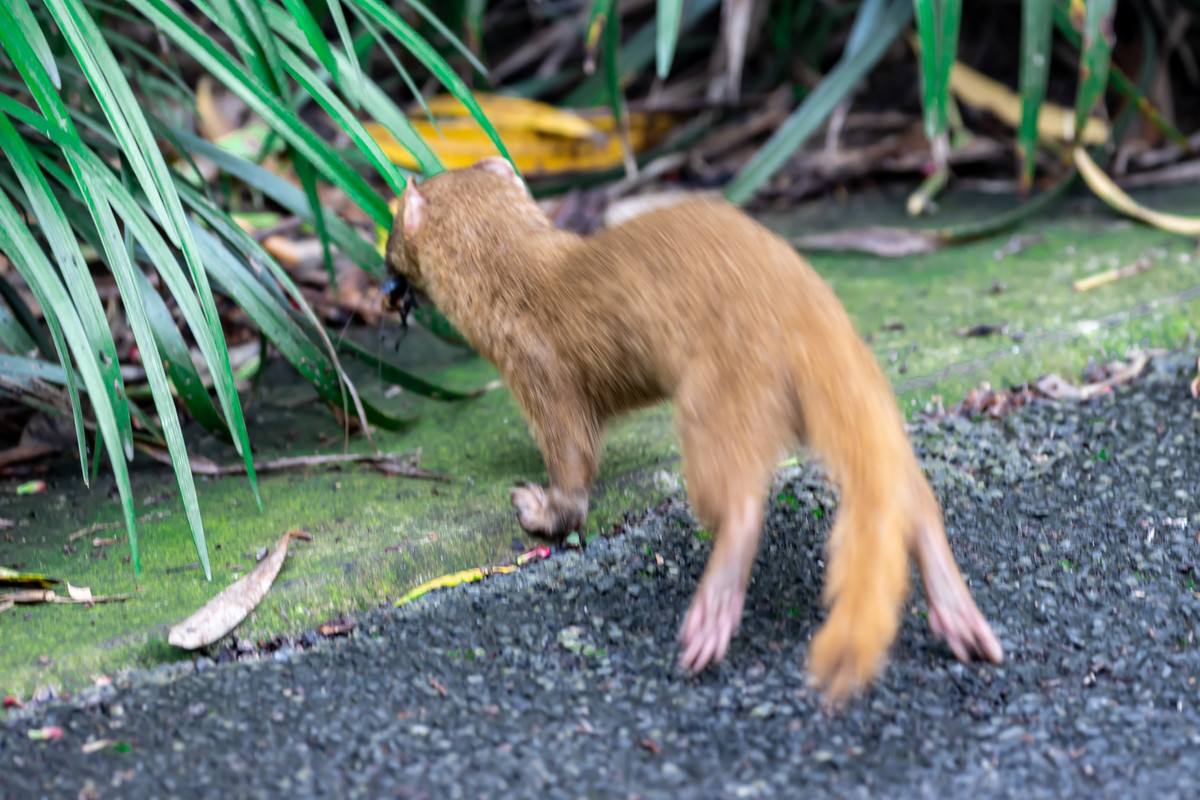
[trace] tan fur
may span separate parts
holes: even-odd
[[[911,451],[890,385],[830,288],[789,245],[730,205],[715,200],[687,201],[651,212],[586,239],[555,229],[504,163],[494,162],[437,176],[418,186],[420,213],[399,215],[388,253],[391,268],[429,296],[481,353],[496,364],[523,410],[546,461],[550,487],[520,487],[512,492],[521,525],[532,533],[556,538],[583,525],[606,420],[639,406],[671,398],[675,404],[688,493],[698,520],[716,532],[713,551],[681,631],[683,666],[696,670],[723,656],[740,619],[744,594],[758,546],[765,498],[774,465],[798,441],[824,459],[841,491],[841,506],[831,534],[825,598],[830,614],[811,645],[810,670],[829,696],[837,700],[866,685],[881,669],[907,597],[908,552],[916,552],[930,602],[932,624],[961,659],[977,653],[998,662],[1000,647],[969,596],[945,541],[939,507]]]

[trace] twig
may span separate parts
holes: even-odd
[[[351,463],[366,463],[388,474],[448,483],[452,480],[449,476],[417,467],[414,454],[397,454],[380,453],[376,454],[338,454],[291,456],[254,463],[257,474],[312,467],[320,467]],[[224,476],[245,473],[244,463],[219,464],[202,456],[190,455],[190,464],[192,473],[211,476]],[[160,448],[142,447],[142,452],[163,463],[170,463],[170,455]]]
[[[1122,279],[1140,274],[1150,269],[1152,264],[1149,258],[1143,257],[1138,259],[1132,264],[1123,267],[1111,269],[1076,281],[1072,285],[1076,292],[1083,293],[1113,283]]]

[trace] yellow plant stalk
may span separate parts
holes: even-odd
[[[989,112],[1011,127],[1015,128],[1020,125],[1021,111],[1021,101],[1019,96],[1003,84],[990,78],[962,63],[955,62],[950,73],[950,88],[963,103]],[[1067,142],[1073,139],[1074,111],[1049,102],[1043,102],[1038,117],[1038,135],[1041,140]],[[1109,139],[1108,125],[1098,118],[1089,117],[1081,137],[1083,144],[1102,144]]]
[[[1112,208],[1122,213],[1165,231],[1187,236],[1200,236],[1200,218],[1187,217],[1156,211],[1140,205],[1112,181],[1081,146],[1073,149],[1073,160],[1081,175],[1091,190]]]

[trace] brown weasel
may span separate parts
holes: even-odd
[[[506,160],[495,158],[406,187],[386,253],[395,279],[425,293],[482,355],[495,363],[519,404],[545,459],[549,487],[526,484],[510,491],[520,524],[529,533],[556,539],[584,525],[606,420],[622,412],[669,398],[674,402],[688,494],[698,520],[715,533],[713,550],[680,631],[681,665],[694,672],[724,656],[741,618],[744,596],[758,548],[770,477],[789,446],[802,441],[824,460],[841,491],[841,505],[828,544],[829,558],[824,596],[829,616],[811,644],[809,669],[829,698],[841,699],[877,676],[898,627],[907,591],[909,551],[916,556],[928,600],[930,626],[962,661],[976,654],[998,664],[1003,652],[956,567],[944,533],[941,511],[909,444],[891,387],[832,291],[789,244],[729,204],[712,200],[679,202],[585,238],[555,229]]]

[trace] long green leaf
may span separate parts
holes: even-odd
[[[665,80],[669,73],[678,37],[683,7],[683,0],[657,0],[657,17],[658,23],[656,57],[656,70],[659,80]]]
[[[156,143],[140,111],[140,105],[104,39],[101,31],[79,0],[43,0],[76,58],[117,140],[121,145],[140,185],[162,220],[168,218],[167,204],[164,193],[170,190],[170,181]],[[173,245],[180,246],[177,233],[168,229]],[[12,0],[23,4],[27,0]]]
[[[732,203],[743,203],[768,180],[822,123],[841,101],[879,60],[910,20],[913,8],[907,0],[893,0],[861,49],[851,57],[840,60],[815,89],[741,170],[725,190],[725,195]]]
[[[961,0],[913,0],[916,11],[917,29],[919,35],[925,134],[928,140],[934,145],[935,159],[943,163],[948,151],[947,140],[949,93],[949,74],[956,54],[959,25],[961,20]]]
[[[1050,60],[1050,51],[1053,3],[1046,0],[1023,0],[1020,71],[1020,91],[1022,107],[1021,121],[1017,136],[1018,151],[1021,159],[1020,179],[1022,191],[1028,191],[1032,183],[1035,168],[1038,137],[1037,124],[1041,106],[1045,96]]]
[[[82,254],[61,206],[56,201],[30,150],[7,116],[0,111],[0,148],[9,160],[29,202],[31,212],[38,222],[62,274],[91,346],[99,361],[106,385],[112,387],[109,395],[119,427],[130,427],[128,404],[121,379],[115,344],[95,286]],[[82,417],[76,403],[73,407],[84,482],[89,483],[87,449]],[[67,392],[74,394],[76,387],[72,376],[68,375]]]
[[[340,188],[379,225],[390,224],[391,215],[386,201],[326,143],[306,126],[282,101],[256,82],[226,51],[165,0],[128,0],[163,32],[200,63],[219,81],[242,99],[291,145],[333,183]]]
[[[57,365],[38,359],[6,354],[0,354],[0,375],[27,380],[32,379],[42,380],[61,385],[66,385],[68,381],[68,374],[61,365]]]
[[[342,5],[341,0],[325,0],[339,37],[346,60],[349,69],[342,70],[338,73],[347,86],[352,87],[346,94],[357,104],[357,98],[361,96],[361,86],[364,76],[354,48],[353,41]]]
[[[436,31],[454,48],[458,51],[479,74],[486,77],[488,73],[487,68],[470,49],[460,40],[456,37],[434,12],[418,0],[404,0],[405,4],[412,8]]]
[[[17,317],[13,313],[4,301],[0,298],[0,347],[12,353],[26,356],[36,350],[37,346]]]
[[[302,32],[315,57],[337,81],[339,74],[339,66],[334,57],[333,50],[331,45],[309,7],[307,0],[282,0],[287,12]]]
[[[1112,46],[1112,16],[1115,11],[1116,0],[1088,0],[1084,24],[1083,49],[1080,66],[1080,76],[1076,100],[1075,132],[1082,131],[1095,106],[1103,97],[1108,80]]]
[[[368,133],[354,114],[316,75],[297,54],[285,47],[282,51],[282,57],[287,70],[304,89],[349,136],[357,146],[367,157],[370,164],[387,183],[390,189],[398,196],[404,192],[405,180],[393,163],[386,156],[377,142]]]
[[[338,341],[339,350],[368,365],[383,379],[417,395],[440,401],[460,401],[474,398],[483,393],[486,389],[464,392],[445,388],[417,376],[387,361],[381,357],[369,351],[350,339],[344,338]]]
[[[235,155],[201,138],[182,130],[174,130],[174,134],[182,144],[196,154],[212,161],[222,170],[258,190],[293,214],[307,221],[313,220],[312,210],[302,191],[281,177],[250,161]],[[331,238],[345,255],[370,274],[381,276],[384,272],[383,258],[369,241],[363,238],[354,228],[335,216],[328,216],[327,220]]]
[[[1145,118],[1149,122],[1175,144],[1188,152],[1192,150],[1186,136],[1157,110],[1144,91],[1115,64],[1110,64],[1109,75],[1110,87],[1131,102]],[[1080,47],[1082,41],[1079,32],[1073,27],[1069,16],[1060,3],[1054,3],[1053,8],[1054,23],[1060,34],[1073,46]]]
[[[213,339],[219,342],[211,367],[219,400],[230,427],[235,448],[243,458],[252,492],[260,508],[261,503],[248,435],[225,345],[221,322],[169,171],[139,104],[94,21],[79,0],[44,0],[49,4],[107,119],[159,221],[173,245],[181,248]],[[35,94],[44,113],[71,137],[70,121],[61,99],[48,87],[42,87],[40,94]],[[100,218],[112,217],[103,197],[97,197],[96,202],[88,204],[102,238],[107,235]],[[82,145],[64,151],[80,184],[81,191],[85,191],[83,174],[73,152],[82,151]],[[199,545],[203,543],[203,530],[193,527],[193,535]],[[168,396],[154,399],[160,403],[170,401]],[[177,473],[186,464],[176,464]],[[202,561],[208,558],[205,550]]]
[[[334,79],[344,94],[357,88],[362,94],[354,99],[400,143],[416,160],[422,173],[426,175],[437,174],[443,170],[441,162],[429,146],[414,129],[405,114],[396,104],[376,83],[365,77],[357,87],[342,82],[335,75]],[[298,25],[280,9],[274,6],[267,6],[266,12],[273,29],[278,33],[303,55],[315,56]],[[341,73],[347,68],[346,57],[336,50],[333,55]],[[352,4],[352,9],[365,24],[373,26],[372,18]]]
[[[66,290],[43,252],[37,245],[17,210],[4,192],[0,190],[0,252],[5,252],[43,310],[45,320],[50,328],[65,376],[72,376],[68,352],[73,354],[92,403],[98,426],[101,430],[121,499],[127,530],[136,561],[136,519],[133,507],[133,497],[120,435],[107,390],[82,325]],[[11,55],[10,42],[11,18],[5,20],[6,10],[0,6],[0,40]]]
[[[38,58],[55,88],[61,90],[62,82],[57,62],[45,36],[37,20],[28,4],[24,2],[13,2],[10,7],[10,12],[14,17],[18,28]]]
[[[22,330],[32,338],[39,351],[46,359],[54,356],[54,346],[47,337],[40,324],[18,292],[4,277],[0,274],[0,297],[8,306]]]

